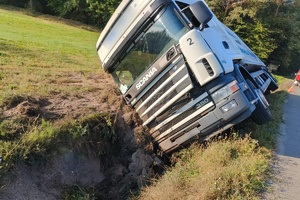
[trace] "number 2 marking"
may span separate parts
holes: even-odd
[[[191,38],[188,38],[187,41],[188,41],[190,46],[194,44],[194,43]]]

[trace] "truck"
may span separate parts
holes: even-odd
[[[147,127],[156,147],[165,153],[170,153],[196,140],[204,141],[241,122],[246,119],[251,117],[256,124],[264,124],[273,119],[265,95],[278,88],[276,81],[268,71],[265,65],[235,33],[218,20],[204,0],[123,0],[119,5],[101,33],[96,45],[96,49],[104,70],[112,76],[125,101],[132,106],[143,122],[143,126]]]

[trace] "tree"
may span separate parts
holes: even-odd
[[[33,10],[33,0],[30,0],[30,4],[29,2],[30,6],[31,13]]]
[[[262,21],[254,20],[250,23],[250,22],[246,23],[242,21],[242,18],[238,23],[234,25],[234,31],[237,32],[242,39],[260,59],[264,62],[268,60],[270,53],[272,53],[277,47],[276,42],[275,44],[275,39],[271,37],[272,31],[270,31],[267,27],[260,22]]]
[[[86,0],[89,6],[89,10],[90,10],[92,14],[91,18],[92,17],[93,22],[99,26],[101,26],[103,27],[107,22],[111,16],[114,12],[118,5],[120,4],[121,0],[101,0],[103,1],[95,0]]]
[[[77,20],[89,24],[96,25],[100,27],[104,27],[107,22],[114,11],[121,1],[122,0],[48,0],[48,6],[58,15],[62,17]]]
[[[275,32],[271,35],[275,40],[277,47],[269,56],[269,61],[274,61],[280,64],[279,73],[284,73],[288,74],[295,70],[295,63],[300,59],[295,55],[300,53],[299,31],[300,27],[299,28],[300,23],[299,21],[300,17],[299,14],[300,8],[298,5],[299,0],[293,1],[286,1],[282,2],[276,0],[268,2],[268,8],[266,11],[264,19],[265,23],[272,25],[270,28]]]

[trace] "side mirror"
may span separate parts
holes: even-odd
[[[213,16],[211,12],[207,6],[201,1],[199,1],[189,6],[190,9],[196,19],[201,23],[199,28],[201,29],[199,30],[203,30],[203,29],[207,23],[211,20]]]

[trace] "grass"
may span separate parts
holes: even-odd
[[[283,77],[285,76],[274,75],[273,73],[273,75],[277,81],[277,84],[280,85],[284,82],[287,81],[287,78]]]
[[[95,48],[95,44],[99,35],[99,32],[88,31],[84,29],[79,29],[77,25],[73,26],[67,26],[58,20],[51,19],[43,17],[34,17],[26,14],[26,11],[14,10],[7,10],[7,7],[0,6],[0,24],[1,28],[0,35],[0,106],[4,104],[14,96],[43,96],[61,93],[66,94],[70,94],[83,91],[89,89],[81,86],[63,84],[71,72],[83,72],[84,74],[95,73],[104,73],[99,68],[100,63]]]
[[[4,120],[0,127],[1,128],[0,145],[0,154],[3,160],[0,163],[0,180],[15,163],[23,162],[32,165],[37,165],[45,163],[52,155],[64,153],[67,150],[73,150],[85,155],[91,148],[96,155],[101,156],[105,150],[105,145],[98,145],[105,143],[113,144],[116,138],[113,121],[114,117],[106,113],[101,114],[95,114],[87,117],[77,122],[71,122],[60,125],[55,125],[42,119],[42,124],[36,124],[32,123],[27,129],[26,131],[17,135],[12,135],[8,132],[3,131],[6,122]]]
[[[88,188],[82,187],[75,185],[77,186],[73,186],[64,188],[64,189],[61,195],[61,199],[64,200],[94,200],[99,199],[96,197],[96,193],[94,188]]]
[[[223,139],[214,139],[206,144],[194,144],[189,148],[182,151],[174,156],[175,166],[167,169],[164,175],[152,180],[152,184],[143,188],[138,196],[132,197],[132,199],[168,199],[260,199],[261,192],[268,188],[266,182],[271,176],[270,164],[272,163],[272,151],[276,147],[276,143],[282,121],[283,111],[282,105],[287,95],[286,90],[280,90],[269,94],[268,99],[274,120],[264,125],[257,125],[249,119],[232,129],[231,137]],[[282,85],[288,80],[280,76],[275,76],[279,84]]]
[[[259,148],[256,141],[248,137],[243,139],[239,138],[211,142],[206,148],[202,145],[194,145],[188,149],[182,151],[177,161],[175,166],[167,171],[164,176],[157,181],[150,187],[145,187],[138,199],[160,199],[161,196],[165,199],[252,199],[256,192],[261,189],[265,181],[266,173],[268,169],[268,162],[271,157],[270,152],[264,148]]]

